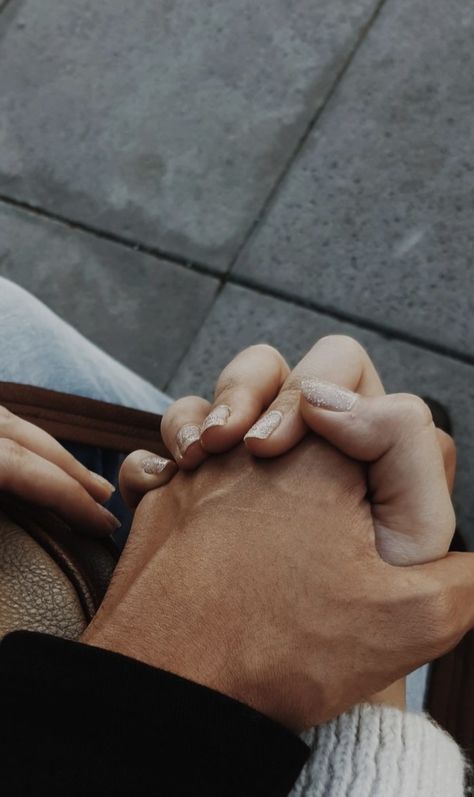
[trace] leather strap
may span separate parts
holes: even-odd
[[[125,453],[142,448],[164,456],[169,455],[162,441],[160,432],[161,416],[156,414],[123,407],[105,402],[37,387],[7,382],[0,382],[0,403],[16,415],[37,425],[57,439],[112,449]]]

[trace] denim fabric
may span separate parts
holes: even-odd
[[[0,379],[8,380],[85,396],[151,412],[162,413],[171,402],[162,392],[99,349],[30,294],[12,282],[0,277]]]

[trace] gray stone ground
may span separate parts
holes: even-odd
[[[474,546],[474,44],[474,6],[464,0],[265,0],[141,0],[77,0],[72,4],[55,0],[0,0],[0,273],[24,285],[115,356],[176,396],[189,391],[209,394],[220,367],[249,342],[267,341],[279,347],[293,363],[321,335],[342,330],[364,342],[391,390],[408,390],[439,397],[452,411],[459,448],[460,472],[456,495],[461,524]]]

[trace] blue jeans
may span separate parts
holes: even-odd
[[[172,401],[169,397],[102,351],[27,292],[10,281],[0,277],[0,380],[23,383],[93,398],[125,406],[162,414]],[[71,444],[68,449],[89,468],[103,475],[115,485],[118,481],[118,472],[122,459],[121,455],[95,447]],[[409,676],[407,687],[407,705],[413,710],[420,710],[423,704],[428,672],[427,665]],[[123,542],[129,527],[130,518],[117,493],[110,502],[110,508],[123,522],[123,530],[119,541]]]
[[[92,398],[120,405],[162,414],[171,402],[170,398],[98,348],[29,293],[10,281],[0,277],[0,380],[27,384]],[[90,469],[102,475],[114,484],[118,484],[118,472],[124,456],[117,453],[91,446],[64,443],[66,447]],[[125,542],[132,517],[117,492],[108,504],[111,511],[119,517],[123,527],[115,537],[120,546]]]

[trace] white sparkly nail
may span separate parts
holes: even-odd
[[[244,439],[252,438],[265,439],[269,437],[281,423],[284,414],[277,410],[273,410],[261,417],[251,428],[246,434]]]
[[[176,438],[179,451],[183,457],[190,445],[200,440],[200,427],[194,424],[185,424],[179,431]]]
[[[223,404],[215,407],[209,414],[204,421],[201,427],[201,434],[208,429],[214,427],[225,426],[231,414],[231,408],[227,405]]]
[[[346,412],[351,410],[358,398],[357,394],[332,383],[327,382],[314,378],[307,378],[302,380],[301,388],[303,395],[309,403],[316,407],[341,412]]]
[[[170,460],[157,455],[155,456],[151,456],[142,461],[142,466],[143,470],[146,474],[151,475],[157,475],[161,473],[166,467],[170,462]]]

